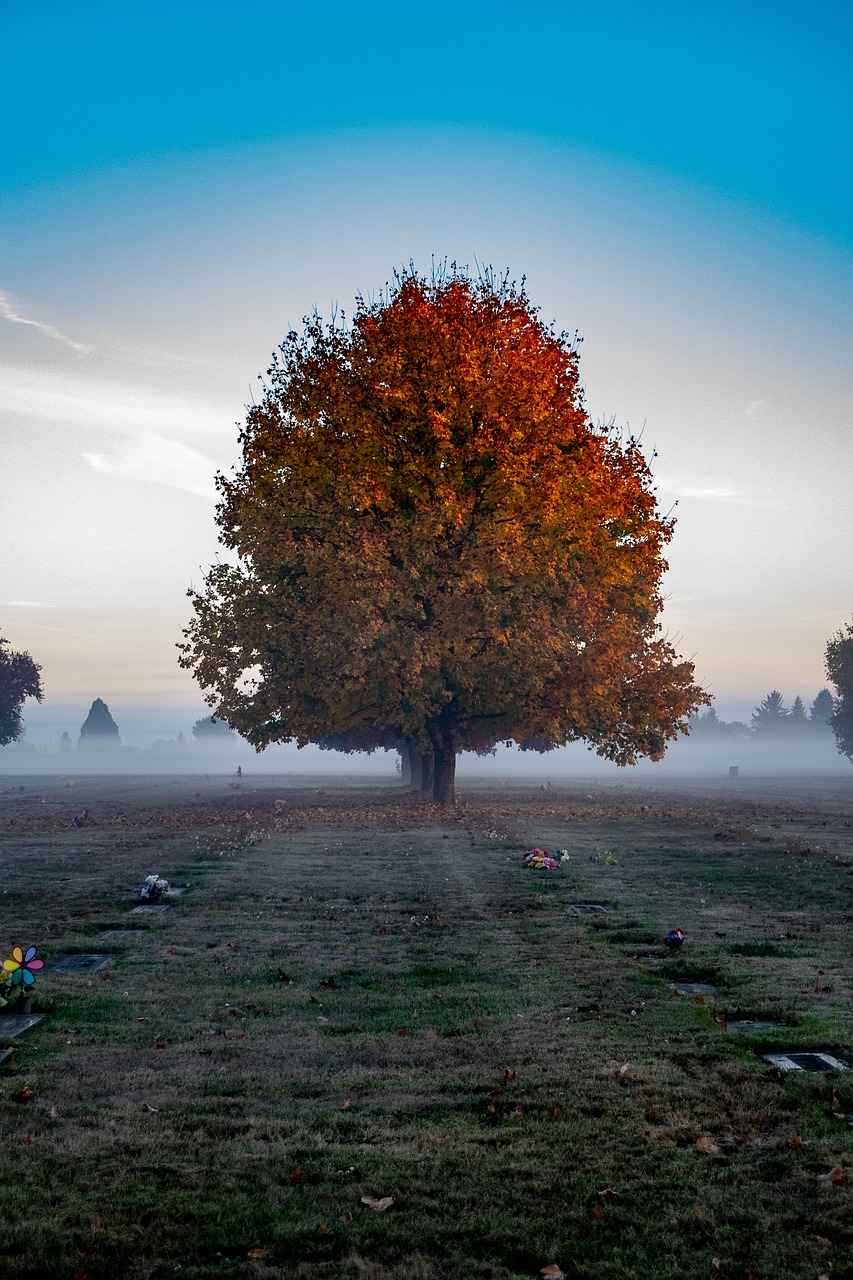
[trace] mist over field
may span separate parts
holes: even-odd
[[[25,733],[19,743],[0,748],[0,775],[172,774],[176,775],[235,774],[239,767],[244,774],[372,777],[392,785],[401,778],[397,751],[345,753],[292,744],[274,745],[259,753],[235,733],[212,745],[193,737],[192,726],[210,712],[203,707],[150,707],[108,704],[120,731],[121,746],[79,751],[79,732],[89,707],[76,704],[55,705],[46,700],[41,706],[28,701],[25,710]],[[619,767],[593,753],[581,741],[543,754],[497,745],[494,754],[482,756],[463,751],[458,760],[459,778],[527,780],[538,785],[576,778],[601,778],[624,783],[666,776],[728,777],[730,768],[737,768],[739,777],[830,773],[853,776],[850,763],[839,752],[829,729],[769,742],[752,736],[729,738],[692,733],[671,743],[662,762],[641,761],[635,766]],[[751,711],[735,707],[728,713],[748,724]],[[71,738],[71,750],[59,749],[63,732]]]

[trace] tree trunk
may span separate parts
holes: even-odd
[[[432,793],[434,786],[435,758],[432,752],[421,756],[421,776],[420,789],[422,793]]]
[[[434,754],[434,769],[433,802],[438,805],[446,806],[455,804],[455,775],[456,755],[455,746],[448,741],[436,746]]]
[[[398,747],[401,760],[401,778],[404,785],[411,786],[413,782],[413,767],[411,744],[405,739]]]

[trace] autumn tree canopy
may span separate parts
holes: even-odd
[[[839,751],[853,762],[853,621],[848,626],[835,634],[826,645],[826,667],[827,675],[836,688],[837,696],[829,723],[835,735]]]
[[[43,698],[40,674],[41,668],[27,652],[16,652],[11,649],[10,642],[0,637],[0,745],[7,745],[20,737],[23,728],[22,709],[25,701],[29,696],[41,702]]]
[[[579,382],[577,344],[543,323],[521,285],[452,268],[429,280],[407,270],[376,300],[358,299],[352,323],[308,318],[303,333],[289,332],[270,368],[261,403],[250,407],[241,433],[242,465],[234,479],[218,476],[220,539],[237,560],[212,566],[202,590],[189,592],[195,609],[182,648],[181,665],[193,669],[210,705],[256,747],[294,738],[300,745],[342,733],[395,734],[433,754],[436,802],[452,801],[456,752],[487,748],[500,740],[587,741],[603,756],[623,764],[660,756],[705,696],[658,628],[660,582],[673,523],[658,513],[650,472],[637,443],[589,421]]]

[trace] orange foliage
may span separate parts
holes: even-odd
[[[488,276],[473,280],[453,268],[430,281],[408,271],[377,302],[358,299],[353,323],[324,326],[317,316],[282,343],[260,405],[250,408],[241,435],[243,465],[235,480],[219,476],[221,540],[240,560],[211,568],[203,592],[190,592],[195,611],[180,658],[207,691],[210,706],[257,746],[294,738],[301,744],[340,732],[397,733],[436,755],[436,800],[451,800],[455,752],[508,740],[536,739],[558,744],[582,737],[610,759],[629,764],[644,754],[658,759],[705,696],[657,628],[664,549],[673,527],[657,510],[649,469],[637,445],[591,423],[582,404],[576,345],[541,322],[522,287]]]

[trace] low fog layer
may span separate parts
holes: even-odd
[[[26,732],[20,742],[0,749],[0,777],[42,774],[68,776],[95,774],[173,774],[177,775],[242,774],[357,775],[392,782],[400,777],[398,752],[390,751],[348,754],[292,745],[273,746],[260,754],[236,734],[224,732],[214,740],[192,734],[194,726],[207,715],[204,708],[150,708],[110,706],[122,743],[79,749],[80,731],[89,708],[28,704],[26,708]],[[645,778],[670,775],[727,777],[733,767],[741,777],[775,774],[851,774],[852,764],[838,752],[831,731],[789,736],[777,742],[751,737],[723,738],[695,733],[672,744],[663,761],[621,769],[593,754],[581,742],[543,754],[499,746],[491,756],[461,754],[458,764],[459,778],[524,778],[541,784],[576,777]],[[60,745],[66,733],[65,749]]]

